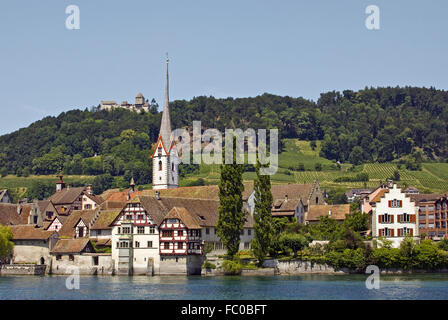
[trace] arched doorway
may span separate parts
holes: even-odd
[[[45,260],[42,256],[40,259],[40,264],[43,265],[45,264]]]

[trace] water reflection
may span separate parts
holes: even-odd
[[[80,280],[80,290],[68,290],[65,285],[66,276],[48,276],[44,277],[22,276],[8,276],[0,277],[0,299],[125,299],[136,300],[144,299],[148,300],[159,299],[244,299],[310,299],[314,300],[325,299],[448,299],[448,276],[440,274],[419,274],[417,275],[381,276],[380,290],[368,290],[365,285],[366,275],[317,275],[295,276],[249,277],[202,277],[198,276],[188,277],[184,276],[160,277],[84,276]]]

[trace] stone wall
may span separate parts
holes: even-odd
[[[46,265],[26,264],[6,264],[0,266],[0,275],[45,275],[46,270],[47,266]]]
[[[312,263],[308,261],[292,260],[288,261],[280,261],[273,259],[264,261],[263,267],[275,268],[276,274],[285,275],[291,275],[314,274],[344,274],[351,273],[346,269],[336,270],[332,267],[328,265],[324,264],[318,264]]]
[[[56,255],[52,255],[50,274],[64,274],[73,273],[73,267],[78,268],[79,274],[84,275],[110,275],[114,274],[113,262],[112,258],[110,254],[89,253],[85,253],[80,255],[73,255],[73,260],[74,261],[70,260],[70,255],[61,255],[59,261]]]
[[[160,261],[160,266],[159,270],[158,275],[201,275],[201,267],[204,260],[204,256],[194,255],[189,255],[187,256],[164,256]]]

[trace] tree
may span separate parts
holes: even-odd
[[[12,243],[13,236],[12,232],[10,228],[6,226],[0,225],[0,264],[5,262],[10,256],[12,254],[13,246],[13,241]]]
[[[53,194],[55,190],[54,188],[55,188],[53,183],[45,183],[38,180],[34,180],[36,181],[33,181],[30,187],[27,191],[26,196],[30,199],[36,199],[41,200],[45,199],[49,197]]]
[[[349,229],[356,232],[368,230],[369,228],[369,215],[358,211],[348,215],[347,214],[344,223],[344,225]]]
[[[245,223],[245,215],[243,211],[242,194],[244,187],[242,182],[243,166],[244,165],[236,163],[236,140],[234,137],[233,142],[233,160],[231,164],[225,164],[225,149],[223,153],[223,164],[221,164],[221,175],[219,185],[219,194],[220,204],[218,209],[219,215],[217,226],[217,233],[227,250],[228,256],[232,257],[239,251],[240,235]]]
[[[316,171],[321,171],[322,169],[322,164],[318,162],[315,164],[315,167]]]
[[[282,246],[289,248],[293,251],[294,257],[297,257],[297,252],[301,250],[306,247],[309,243],[309,242],[306,237],[300,234],[288,233],[284,233],[280,236],[279,240]]]
[[[361,164],[363,160],[363,149],[359,146],[355,146],[352,150],[350,154],[348,159],[351,164],[357,165]]]
[[[92,186],[92,187],[94,194],[100,194],[104,192],[106,190],[111,188],[113,184],[114,180],[112,176],[109,174],[101,174],[103,175],[96,176],[93,181]]]
[[[259,265],[262,265],[269,250],[273,238],[274,228],[273,226],[271,208],[272,210],[273,197],[271,191],[270,175],[260,175],[260,164],[257,160],[256,171],[256,178],[254,182],[255,202],[254,216],[255,224],[255,236],[252,242],[253,253],[258,260]]]

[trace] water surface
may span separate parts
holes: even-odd
[[[407,299],[417,299],[448,300],[448,274],[420,274],[416,275],[381,276],[379,290],[367,290],[365,283],[368,275],[323,275],[287,276],[205,277],[195,276],[133,277],[111,276],[80,276],[80,290],[67,290],[66,285],[67,276],[0,276],[0,300],[19,299],[126,299],[134,300],[185,299],[201,300],[210,299],[267,299],[271,300],[280,299],[309,299],[313,300],[326,299]]]

